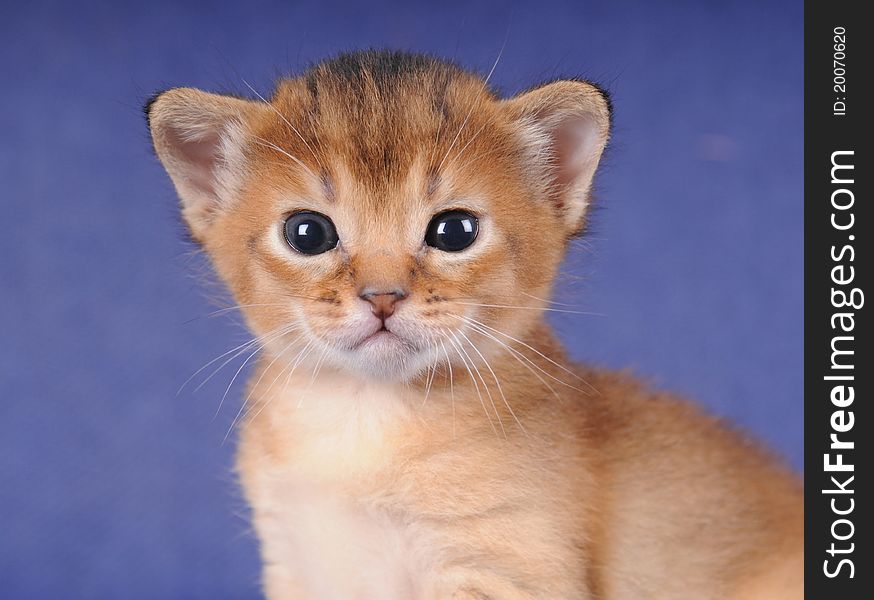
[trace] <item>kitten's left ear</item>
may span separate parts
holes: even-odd
[[[208,93],[189,88],[175,88],[158,95],[147,103],[145,110],[156,154],[171,177],[181,201],[183,215],[195,238],[201,241],[215,215],[234,200],[236,189],[245,171],[245,147],[247,135],[259,116],[266,111],[265,105],[233,97]]]
[[[538,162],[550,195],[570,233],[576,233],[582,228],[589,201],[592,180],[610,135],[611,109],[609,98],[604,90],[587,82],[572,80],[561,80],[524,93],[501,103],[518,125],[523,142],[528,146],[534,161]]]

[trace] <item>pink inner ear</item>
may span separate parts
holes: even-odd
[[[594,118],[589,115],[564,115],[553,125],[552,130],[553,149],[557,165],[556,178],[559,185],[573,189],[580,185],[588,186],[588,180],[593,174],[593,162],[595,157],[597,138],[597,129]]]
[[[187,181],[200,192],[214,196],[217,192],[216,188],[215,169],[219,156],[220,137],[215,131],[199,132],[194,135],[181,132],[176,129],[172,129],[167,133],[168,140],[173,146],[178,159],[185,165]]]

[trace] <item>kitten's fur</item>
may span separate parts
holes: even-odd
[[[265,592],[271,600],[310,598],[454,598],[705,599],[801,598],[802,506],[799,482],[753,444],[674,396],[653,392],[625,375],[570,365],[542,316],[566,242],[583,228],[592,179],[609,134],[611,108],[603,91],[583,81],[556,81],[503,101],[480,78],[434,58],[396,53],[366,52],[341,56],[279,84],[270,101],[253,101],[179,88],[162,93],[147,108],[155,149],[178,190],[186,220],[238,301],[253,333],[269,335],[251,381],[239,449],[239,470],[261,543]],[[316,256],[297,254],[282,239],[284,217],[301,209],[321,211],[337,225],[339,248]],[[480,217],[481,234],[468,250],[448,254],[422,244],[431,216],[447,208],[465,208]],[[407,292],[385,327],[398,334],[356,346],[375,326],[362,287]]]

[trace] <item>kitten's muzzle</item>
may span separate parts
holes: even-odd
[[[402,290],[382,291],[372,291],[364,289],[358,296],[367,302],[371,305],[371,312],[383,322],[394,313],[396,305],[408,296],[407,292]]]

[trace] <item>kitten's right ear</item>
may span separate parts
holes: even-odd
[[[246,138],[257,117],[266,110],[266,105],[232,97],[212,94],[189,88],[176,88],[157,95],[150,100],[144,108],[156,154],[171,178],[181,200],[183,215],[196,239],[201,240],[216,212],[233,200],[246,168],[244,151]]]
[[[559,80],[528,91],[503,102],[504,108],[517,123],[523,139],[531,150],[534,163],[545,176],[547,187],[551,191],[554,203],[571,234],[578,233],[584,225],[593,178],[610,135],[611,120],[611,105],[607,93],[598,86],[582,80]]]

